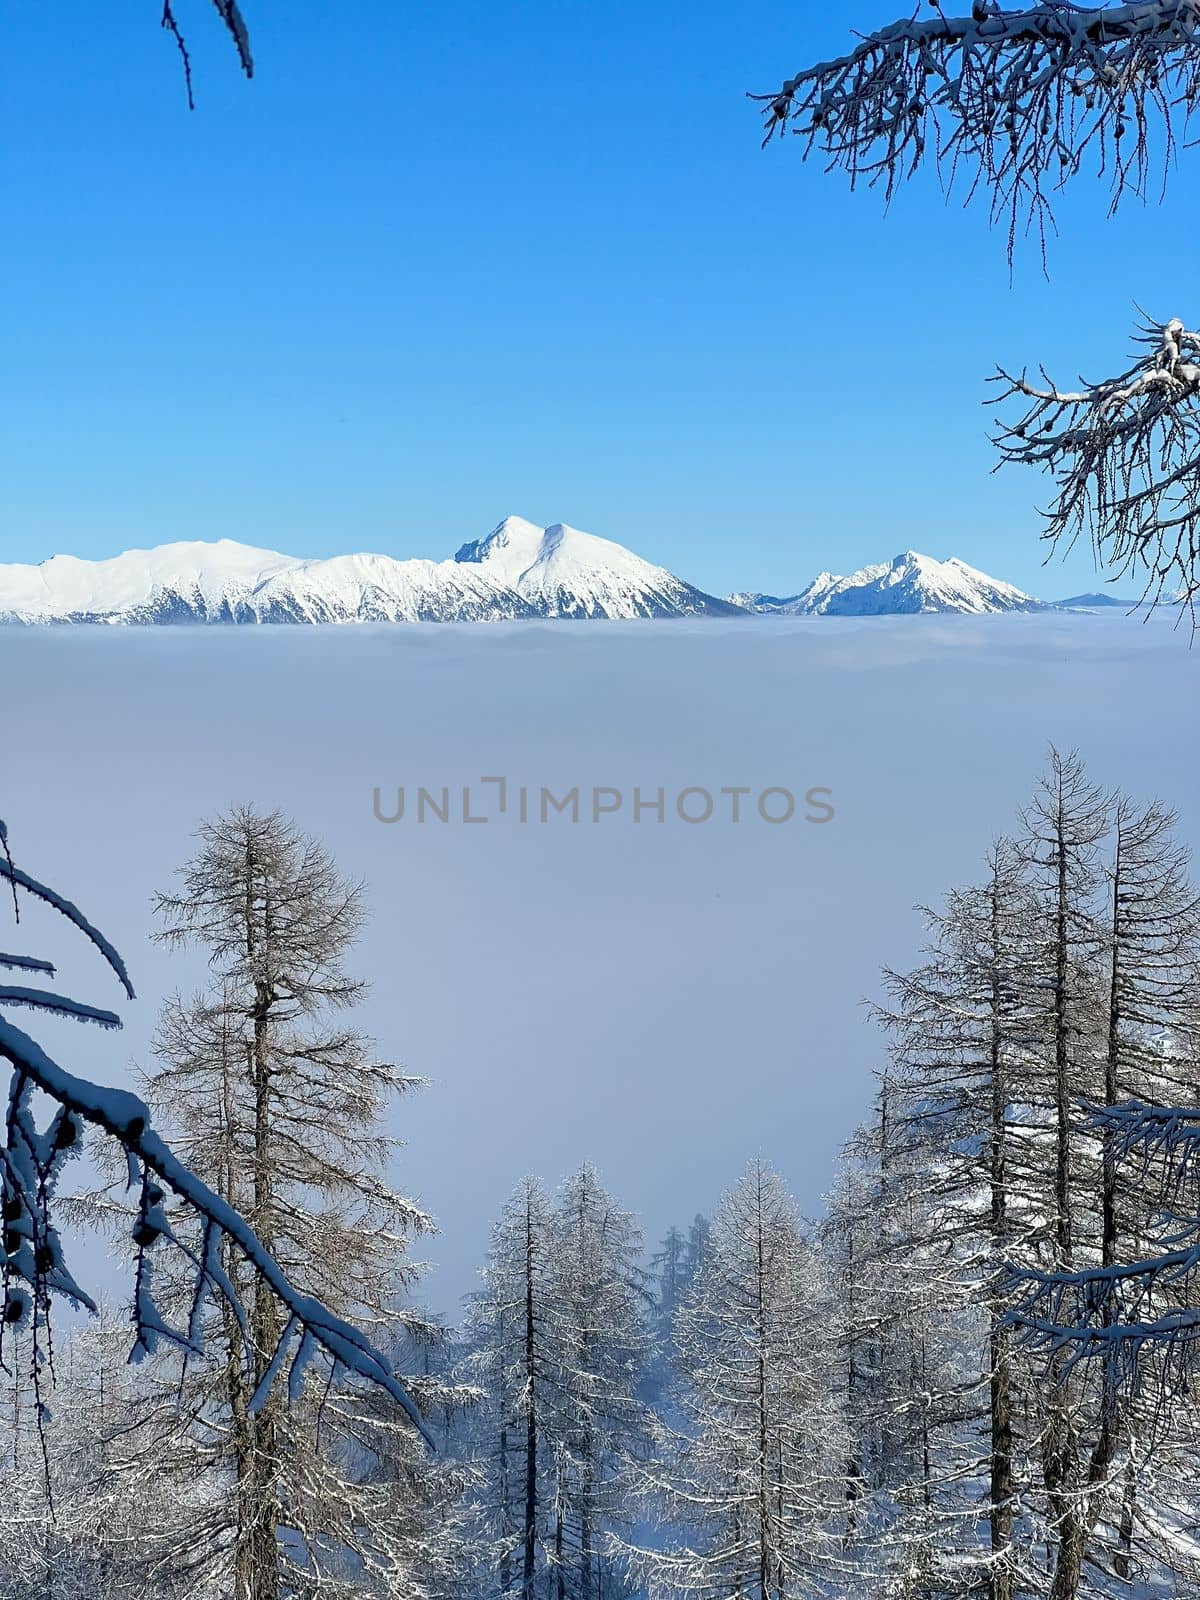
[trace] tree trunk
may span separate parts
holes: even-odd
[[[276,1390],[251,1421],[253,1440],[251,1487],[252,1600],[277,1600],[279,1585],[278,1523],[279,1519],[278,1456],[279,1396]],[[267,1250],[274,1251],[270,1060],[268,1045],[268,1020],[271,998],[265,984],[258,983],[254,1025],[254,1057],[255,1127],[252,1224]],[[251,1317],[255,1388],[267,1370],[280,1335],[277,1301],[268,1287],[257,1280]]]
[[[501,1529],[500,1586],[501,1595],[507,1597],[509,1593],[512,1575],[511,1566],[511,1551],[508,1543],[509,1489],[507,1428],[502,1425],[499,1440],[500,1514]]]
[[[1013,1600],[1014,1582],[1011,1555],[1014,1521],[1014,1492],[1012,1394],[1008,1331],[1004,1319],[1005,1307],[1001,1295],[994,1289],[989,1306],[990,1418],[990,1537],[989,1600]],[[993,1249],[1001,1260],[1007,1243],[1007,1117],[1008,1097],[1002,1033],[1002,997],[999,965],[1002,947],[998,882],[994,877],[991,900],[992,937],[990,1086],[991,1092],[990,1165],[990,1230]]]
[[[1126,1466],[1124,1490],[1118,1532],[1118,1552],[1114,1559],[1114,1570],[1117,1577],[1126,1583],[1132,1575],[1131,1556],[1137,1498],[1137,1478],[1135,1462],[1131,1454]]]
[[[523,1551],[522,1600],[534,1600],[536,1545],[538,1453],[537,1420],[535,1398],[536,1337],[535,1322],[533,1217],[531,1203],[527,1203],[525,1246],[525,1371],[527,1395],[526,1462]]]
[[[771,1513],[768,1472],[769,1450],[769,1423],[766,1350],[765,1281],[765,1243],[763,1233],[763,1200],[760,1174],[757,1216],[757,1267],[756,1278],[757,1300],[757,1374],[758,1432],[759,1590],[760,1600],[768,1600],[771,1565]]]
[[[1056,838],[1055,970],[1053,996],[1054,1051],[1055,1169],[1054,1181],[1056,1268],[1069,1270],[1073,1256],[1070,1021],[1069,1014],[1070,926],[1070,891],[1067,842],[1060,783]],[[1075,1478],[1076,1436],[1070,1416],[1070,1398],[1061,1355],[1051,1362],[1046,1435],[1043,1444],[1043,1462],[1046,1487],[1056,1526],[1058,1546],[1049,1600],[1076,1600],[1084,1556],[1084,1512]]]

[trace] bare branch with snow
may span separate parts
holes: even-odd
[[[1094,153],[1100,174],[1110,179],[1113,208],[1127,191],[1143,197],[1152,169],[1168,164],[1200,93],[1200,0],[1142,0],[1110,7],[1089,7],[1053,0],[1009,12],[992,0],[975,0],[969,16],[951,18],[932,0],[936,14],[923,20],[917,13],[864,37],[849,54],[799,71],[773,93],[751,97],[764,103],[766,142],[789,128],[805,141],[805,158],[814,152],[852,180],[882,185],[888,197],[929,158],[948,187],[962,171],[970,198],[981,188],[991,196],[992,215],[1008,219],[1010,257],[1022,216],[1043,235],[1051,216],[1048,193],[1063,186]]]
[[[1040,385],[1001,369],[992,381],[1002,386],[994,405],[1019,397],[1026,405],[1016,422],[999,424],[994,438],[1002,463],[1038,467],[1052,476],[1055,488],[1043,536],[1056,548],[1070,549],[1082,533],[1088,536],[1099,564],[1140,582],[1144,599],[1153,604],[1177,591],[1191,609],[1200,588],[1200,335],[1175,318],[1164,324],[1146,322],[1135,337],[1140,352],[1135,363],[1115,377],[1074,389],[1060,389],[1043,370]]]
[[[19,1006],[108,1027],[120,1027],[120,1017],[47,990],[0,985],[0,1057],[12,1067],[0,1177],[3,1212],[3,1330],[31,1328],[35,1344],[49,1355],[48,1318],[54,1297],[94,1311],[92,1300],[71,1275],[55,1222],[55,1193],[65,1165],[80,1150],[85,1124],[96,1128],[122,1148],[136,1208],[131,1233],[135,1267],[133,1321],[135,1361],[165,1343],[198,1355],[202,1307],[210,1298],[224,1299],[249,1339],[247,1315],[238,1289],[222,1265],[222,1247],[227,1241],[276,1297],[285,1314],[285,1325],[256,1402],[285,1374],[295,1379],[314,1354],[324,1354],[332,1369],[384,1390],[428,1438],[420,1410],[382,1353],[358,1330],[311,1296],[300,1293],[245,1220],[184,1165],[153,1130],[147,1105],[130,1092],[103,1087],[64,1070],[28,1035],[4,1017],[10,1007]],[[35,895],[81,929],[103,955],[131,996],[132,987],[118,953],[73,904],[15,867],[8,852],[6,831],[0,822],[0,875],[14,888]],[[155,1256],[171,1248],[185,1256],[195,1289],[187,1327],[174,1326],[157,1308],[152,1285]],[[199,1248],[179,1237],[167,1215],[172,1200],[199,1223]],[[5,955],[4,966],[52,974],[49,963]],[[56,1107],[46,1127],[38,1125],[36,1094],[41,1093]]]
[[[1167,1379],[1157,1386],[1163,1395],[1186,1394],[1200,1348],[1200,1109],[1154,1106],[1135,1100],[1096,1110],[1090,1120],[1093,1132],[1107,1143],[1114,1159],[1137,1168],[1139,1187],[1154,1194],[1160,1225],[1160,1251],[1139,1260],[1072,1271],[1024,1272],[1016,1276],[1017,1293],[1010,1319],[1027,1343],[1071,1364],[1101,1361],[1110,1393],[1133,1384],[1144,1361],[1153,1359]]]

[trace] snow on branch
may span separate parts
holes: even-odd
[[[74,925],[96,947],[117,977],[129,999],[134,999],[134,991],[124,964],[119,954],[101,932],[93,926],[77,907],[48,886],[33,878],[15,866],[8,849],[7,826],[0,820],[0,877],[8,880],[13,892],[15,906],[17,890],[23,890],[47,904]],[[49,971],[54,970],[42,962],[36,970]],[[11,958],[5,957],[5,965]]]
[[[225,28],[234,43],[242,70],[248,78],[253,77],[254,67],[248,30],[236,0],[211,0]],[[163,0],[161,26],[174,40],[182,62],[189,109],[194,109],[192,66],[190,52],[175,13],[174,0]]]
[[[1176,124],[1186,124],[1200,90],[1200,0],[1149,0],[1108,7],[1086,7],[1059,0],[1006,11],[994,0],[975,0],[969,16],[951,18],[932,0],[935,15],[922,20],[917,13],[867,36],[846,56],[806,68],[769,95],[751,96],[764,103],[766,142],[789,127],[827,162],[827,170],[842,169],[853,183],[883,184],[888,198],[929,156],[948,185],[964,168],[971,196],[981,187],[990,193],[993,216],[1008,215],[1010,257],[1022,211],[1043,234],[1051,215],[1046,191],[1063,186],[1094,150],[1100,174],[1110,178],[1114,208],[1126,190],[1144,196],[1158,126],[1164,174],[1176,144]]]
[[[0,985],[0,1058],[12,1068],[0,1172],[4,1246],[0,1343],[6,1329],[30,1326],[39,1358],[49,1351],[48,1316],[54,1296],[93,1311],[93,1303],[71,1274],[54,1221],[54,1196],[65,1164],[80,1151],[85,1124],[95,1127],[122,1147],[137,1206],[131,1235],[135,1256],[133,1360],[140,1360],[166,1342],[191,1355],[199,1354],[204,1305],[213,1298],[224,1299],[242,1329],[251,1366],[249,1319],[239,1291],[223,1264],[223,1246],[228,1242],[272,1292],[285,1313],[286,1325],[255,1395],[259,1407],[283,1373],[293,1395],[306,1365],[316,1354],[326,1357],[333,1373],[351,1376],[388,1393],[428,1442],[421,1411],[384,1356],[364,1334],[297,1289],[248,1224],[174,1155],[153,1129],[146,1104],[130,1092],[104,1087],[66,1071],[32,1038],[9,1021],[4,1012],[17,1006],[108,1027],[120,1027],[120,1017],[46,990]],[[192,1306],[186,1329],[170,1325],[156,1307],[152,1283],[154,1255],[175,1248],[188,1262],[193,1284]],[[38,896],[86,933],[132,995],[125,967],[116,951],[73,905],[13,866],[0,822],[0,868],[11,884]],[[199,1247],[176,1234],[166,1212],[172,1199],[199,1225]],[[35,1116],[35,1097],[40,1092],[56,1107],[44,1129]],[[4,965],[46,971],[48,966],[5,956]]]
[[[1139,1188],[1154,1195],[1163,1247],[1160,1253],[1130,1263],[1071,1271],[1026,1271],[1013,1274],[1015,1296],[1008,1319],[1029,1345],[1066,1360],[1068,1368],[1084,1361],[1101,1360],[1110,1392],[1133,1381],[1143,1360],[1150,1355],[1182,1379],[1193,1371],[1200,1335],[1200,1110],[1156,1107],[1133,1101],[1113,1107],[1095,1109],[1088,1121],[1093,1132],[1105,1142],[1115,1161],[1141,1166]]]
[[[1175,319],[1163,324],[1146,322],[1136,336],[1139,358],[1118,376],[1071,390],[1059,389],[1043,370],[1040,385],[1001,369],[992,381],[1003,386],[993,405],[1020,398],[1025,406],[1015,423],[998,425],[994,439],[1002,462],[1038,467],[1052,476],[1055,490],[1043,535],[1054,546],[1070,547],[1085,533],[1101,566],[1135,577],[1143,586],[1143,599],[1152,604],[1179,591],[1179,597],[1193,609],[1200,583],[1200,336]]]
[[[0,968],[23,971],[53,977],[55,973],[55,969],[51,963],[40,959],[14,954],[0,952]]]

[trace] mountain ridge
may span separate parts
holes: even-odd
[[[730,598],[758,614],[793,616],[867,616],[951,613],[984,614],[1043,611],[1053,608],[1012,585],[989,576],[955,557],[940,561],[908,549],[889,562],[870,564],[845,577],[824,571],[797,593],[786,598],[746,593]]]
[[[739,610],[614,543],[559,523],[546,528],[510,516],[483,539],[462,546],[454,560],[436,561],[366,553],[303,559],[229,540],[177,542],[94,561],[58,554],[37,565],[0,565],[0,621],[15,623],[104,623],[112,625],[307,623],[522,620],[543,617],[622,618],[739,615]]]
[[[1079,595],[1056,602],[1044,602],[953,557],[941,562],[911,549],[843,577],[824,570],[792,596],[742,592],[718,599],[615,542],[560,523],[543,526],[509,515],[484,537],[461,544],[452,559],[399,558],[366,552],[319,558],[296,557],[230,540],[174,542],[92,561],[60,553],[39,564],[0,564],[0,624],[100,623],[118,625],[501,621],[505,620],[779,616],[850,617],[951,613],[979,615],[1008,612],[1095,611],[1129,604],[1107,595]]]

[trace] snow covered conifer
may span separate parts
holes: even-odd
[[[1100,792],[1076,757],[1055,753],[1015,841],[994,847],[988,883],[949,895],[944,911],[926,914],[932,936],[921,967],[889,978],[889,1063],[879,1117],[860,1149],[856,1186],[834,1205],[836,1265],[848,1282],[853,1372],[876,1453],[860,1448],[860,1462],[879,1461],[883,1537],[867,1526],[858,1542],[868,1570],[920,1571],[928,1593],[950,1595],[971,1572],[994,1600],[1035,1594],[1077,1600],[1098,1569],[1128,1580],[1136,1559],[1148,1581],[1164,1581],[1182,1557],[1167,1523],[1147,1505],[1139,1467],[1155,1447],[1156,1496],[1179,1508],[1187,1437],[1158,1435],[1153,1384],[1125,1393],[1071,1354],[1094,1336],[1096,1349],[1120,1347],[1118,1294],[1107,1307],[1102,1285],[1135,1285],[1161,1198],[1171,1188],[1160,1150],[1126,1174],[1119,1125],[1132,1094],[1170,1105],[1194,1073],[1198,915],[1168,811]],[[895,1418],[919,1431],[919,1452],[887,1446]],[[989,1539],[974,1539],[975,1507],[982,1507]],[[858,1192],[873,1181],[880,1197],[877,1209]],[[922,1516],[891,1514],[915,1500]],[[1071,1333],[1068,1306],[1083,1324]],[[908,1348],[918,1331],[920,1360]]]
[[[601,1186],[594,1168],[586,1164],[560,1187],[555,1212],[552,1282],[565,1330],[560,1402],[565,1429],[556,1459],[555,1592],[559,1600],[617,1600],[625,1591],[622,1563],[611,1554],[611,1535],[629,1531],[634,1521],[630,1475],[631,1463],[645,1453],[650,1418],[637,1394],[650,1346],[645,1318],[648,1296],[640,1266],[641,1236],[634,1221]]]
[[[678,1226],[671,1225],[649,1264],[653,1302],[650,1318],[654,1339],[644,1383],[645,1392],[655,1403],[659,1400],[668,1381],[673,1364],[675,1319],[684,1297],[697,1275],[705,1253],[709,1229],[708,1219],[697,1213],[685,1234]]]
[[[569,1366],[570,1328],[556,1292],[553,1275],[555,1228],[551,1202],[540,1181],[528,1177],[518,1186],[494,1227],[481,1290],[473,1302],[467,1332],[471,1352],[466,1369],[484,1396],[471,1424],[482,1480],[474,1501],[481,1600],[551,1600],[558,1526],[556,1466],[571,1423],[565,1387]]]
[[[435,1336],[419,1315],[403,1309],[402,1296],[414,1277],[407,1242],[433,1226],[422,1210],[390,1189],[384,1168],[393,1147],[381,1124],[392,1099],[413,1085],[348,1018],[366,987],[345,971],[345,959],[364,919],[361,888],[341,878],[326,851],[282,816],[245,807],[203,825],[177,892],[159,896],[160,938],[170,946],[199,946],[212,977],[205,993],[164,1005],[143,1090],[181,1155],[230,1206],[240,1209],[304,1291],[393,1344],[403,1330]],[[409,1562],[415,1536],[410,1513],[424,1491],[415,1484],[412,1504],[402,1505],[405,1485],[421,1472],[426,1448],[407,1417],[374,1405],[367,1393],[305,1381],[306,1354],[284,1307],[266,1285],[250,1283],[236,1254],[226,1250],[220,1268],[250,1308],[244,1325],[232,1314],[206,1319],[206,1360],[191,1360],[181,1378],[166,1369],[159,1380],[168,1388],[181,1380],[188,1403],[177,1447],[189,1451],[198,1471],[218,1474],[226,1485],[221,1535],[180,1527],[179,1559],[194,1570],[227,1569],[236,1600],[270,1600],[320,1583],[335,1592],[339,1582],[390,1595],[417,1593]],[[255,1394],[284,1361],[291,1363],[290,1404],[280,1390]],[[239,1356],[248,1339],[250,1371]]]
[[[888,1001],[877,1013],[888,1032],[889,1059],[875,1121],[853,1145],[855,1183],[832,1217],[850,1211],[836,1236],[851,1315],[854,1399],[850,1413],[875,1446],[860,1453],[873,1494],[870,1561],[900,1573],[918,1566],[936,1593],[973,1574],[992,1600],[1012,1600],[1028,1567],[1028,1535],[1018,1531],[1017,1486],[1031,1471],[1003,1287],[1012,1260],[1026,1258],[1049,1223],[1045,1113],[1031,1120],[1018,1109],[1044,1100],[1042,1064],[1030,1056],[1029,1040],[1043,1031],[1045,981],[1037,963],[1040,908],[1019,847],[1003,840],[990,851],[988,878],[977,887],[953,891],[942,909],[924,911],[928,937],[922,963],[910,973],[886,973]],[[987,1522],[987,1541],[977,1538],[978,1521]]]
[[[61,1068],[33,1038],[9,1020],[8,1012],[17,1009],[118,1029],[119,1015],[75,1000],[50,986],[56,969],[40,956],[0,952],[0,970],[16,974],[20,982],[0,984],[0,1055],[11,1067],[5,1144],[0,1160],[4,1228],[3,1315],[0,1325],[0,1364],[13,1340],[24,1343],[37,1416],[43,1417],[45,1384],[50,1374],[50,1312],[55,1298],[95,1313],[95,1304],[70,1272],[58,1226],[61,1209],[58,1190],[65,1165],[80,1152],[87,1126],[106,1136],[105,1153],[117,1153],[133,1203],[122,1219],[133,1253],[132,1359],[140,1361],[167,1346],[200,1357],[204,1319],[214,1313],[247,1332],[249,1299],[269,1294],[286,1315],[285,1337],[248,1396],[254,1408],[271,1404],[289,1347],[295,1345],[293,1372],[316,1357],[386,1393],[419,1426],[419,1410],[383,1355],[367,1337],[289,1279],[286,1269],[239,1213],[171,1150],[152,1128],[149,1106],[128,1091],[106,1088]],[[0,821],[0,880],[11,893],[15,921],[20,921],[22,899],[45,905],[72,924],[99,953],[132,1000],[133,988],[118,952],[74,904],[14,863],[5,825]],[[158,1293],[158,1279],[173,1277],[183,1296],[183,1317],[172,1319]],[[240,1338],[231,1348],[230,1365],[248,1383],[248,1339]],[[47,1126],[39,1125],[39,1094],[53,1107]]]
[[[831,1393],[835,1312],[819,1262],[807,1244],[795,1206],[778,1176],[756,1160],[715,1213],[704,1265],[679,1312],[676,1334],[680,1428],[664,1431],[664,1456],[645,1475],[665,1529],[663,1546],[636,1551],[633,1561],[654,1600],[710,1594],[742,1596],[746,1600],[799,1600],[836,1566],[843,1530],[845,1426]]]

